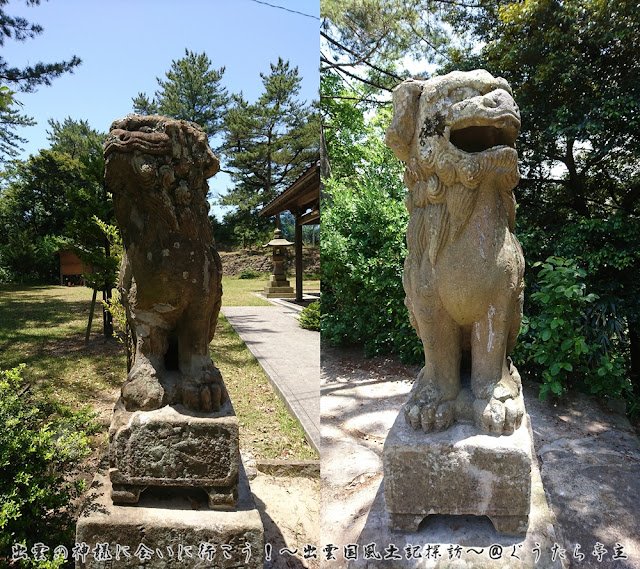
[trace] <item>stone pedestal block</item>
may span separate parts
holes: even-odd
[[[143,566],[148,569],[167,569],[177,567],[186,569],[212,567],[219,569],[243,568],[248,569],[262,569],[264,561],[264,531],[259,512],[255,507],[246,476],[240,467],[239,496],[236,509],[232,511],[210,510],[202,493],[186,489],[150,489],[143,494],[136,505],[114,505],[111,500],[111,484],[108,476],[100,474],[95,478],[88,495],[88,500],[78,521],[76,535],[76,569],[105,569],[113,567],[131,569]]]
[[[438,514],[487,516],[500,533],[516,535],[526,534],[530,504],[532,451],[527,419],[512,435],[493,436],[481,433],[474,425],[458,423],[443,432],[426,434],[409,426],[401,413],[396,420],[385,442],[383,457],[384,469],[384,490],[390,528],[399,531],[417,531],[420,522],[429,514]]]
[[[208,493],[210,508],[234,507],[237,500],[237,491],[239,460],[239,432],[237,419],[229,401],[217,412],[208,413],[191,411],[179,405],[174,407],[168,406],[152,411],[127,412],[120,400],[115,409],[109,433],[110,481],[112,485],[111,497],[115,503],[137,503],[142,490],[148,487],[178,487],[201,488]]]
[[[277,275],[271,275],[269,283],[264,289],[264,296],[268,298],[295,298],[294,289],[290,286],[290,282],[283,276]]]

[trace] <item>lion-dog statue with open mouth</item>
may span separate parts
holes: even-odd
[[[386,134],[386,143],[407,166],[404,178],[408,191],[406,202],[410,217],[407,233],[408,255],[405,262],[403,281],[410,318],[424,345],[425,362],[404,409],[405,419],[415,429],[421,428],[426,432],[446,429],[455,421],[473,421],[482,431],[498,435],[513,433],[520,425],[525,411],[519,374],[507,356],[514,347],[522,319],[524,258],[514,232],[516,205],[513,190],[519,179],[515,142],[520,126],[520,114],[507,82],[481,69],[471,72],[456,72],[426,80],[407,79],[394,90],[394,119]],[[469,388],[461,378],[471,378]]]

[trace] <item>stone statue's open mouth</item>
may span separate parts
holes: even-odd
[[[463,128],[456,129],[453,126],[450,133],[450,142],[459,149],[469,153],[476,153],[485,151],[497,147],[504,146],[515,148],[515,142],[518,132],[518,128],[510,125],[505,127],[487,126],[470,126]]]

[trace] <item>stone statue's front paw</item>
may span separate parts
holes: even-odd
[[[441,403],[433,402],[422,402],[411,398],[404,408],[405,420],[415,429],[422,428],[423,432],[440,431],[445,430],[454,422],[454,403],[450,401]]]
[[[184,406],[191,410],[209,412],[216,412],[224,405],[228,397],[226,390],[219,373],[215,373],[205,372],[198,381],[186,380],[182,386],[182,402]]]
[[[508,398],[502,401],[494,397],[488,401],[484,399],[476,399],[473,406],[474,416],[475,422],[479,429],[485,432],[498,435],[507,434],[512,434],[516,429],[520,427],[525,410],[521,392],[514,398]]]
[[[129,374],[127,381],[123,386],[121,391],[124,404],[127,411],[149,411],[161,408],[165,403],[165,390],[160,381],[154,369],[150,364],[133,366]]]

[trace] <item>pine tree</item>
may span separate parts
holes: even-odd
[[[13,97],[18,92],[33,92],[38,86],[43,85],[49,86],[52,80],[67,72],[73,72],[74,68],[82,62],[76,55],[68,61],[53,63],[45,63],[39,62],[32,66],[27,66],[23,68],[13,67],[0,55],[0,114],[0,162],[15,157],[20,149],[20,145],[26,142],[25,138],[19,136],[15,131],[18,127],[35,125],[33,119],[26,115],[20,113],[16,107],[22,105]],[[8,38],[17,41],[24,41],[34,38],[43,32],[42,26],[31,23],[21,17],[13,17],[6,13],[4,9],[9,0],[0,0],[0,48]],[[26,0],[27,5],[38,5],[40,0]]]
[[[133,100],[134,111],[143,114],[159,114],[196,123],[212,138],[222,127],[225,110],[229,101],[227,90],[220,85],[225,70],[224,66],[217,70],[212,68],[212,63],[205,53],[197,54],[185,49],[185,57],[172,61],[170,70],[166,74],[166,79],[156,78],[159,86],[152,101],[145,93],[140,93]]]
[[[225,166],[236,186],[220,199],[219,204],[238,207],[239,219],[243,219],[245,224],[252,223],[257,227],[265,226],[267,222],[258,216],[258,211],[284,189],[314,161],[318,159],[319,123],[317,115],[309,105],[298,100],[301,80],[298,71],[280,58],[276,64],[271,64],[271,73],[261,75],[264,91],[255,104],[249,104],[241,94],[233,97],[232,105],[227,114],[225,138],[223,149],[226,160]]]

